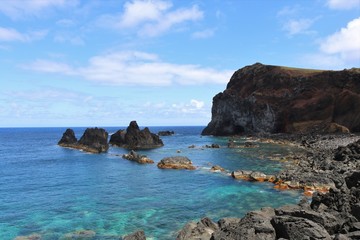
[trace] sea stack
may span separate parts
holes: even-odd
[[[238,70],[232,76],[224,92],[218,94],[213,98],[212,117],[211,121],[203,131],[202,135],[234,135],[252,133],[332,133],[360,132],[360,81],[360,68],[353,68],[348,70],[336,71],[315,70],[266,65],[257,63]]]
[[[63,147],[67,147],[82,150],[87,152],[96,153],[106,152],[108,150],[109,146],[108,141],[107,143],[108,135],[108,134],[104,129],[100,128],[87,128],[82,136],[78,142],[76,138],[73,130],[71,129],[67,129],[64,133],[61,139],[57,144]]]
[[[150,132],[149,128],[145,128],[141,131],[136,121],[131,121],[129,125],[126,130],[120,130],[113,134],[110,139],[110,144],[128,149],[132,150],[157,148],[164,145],[162,141],[159,136],[155,134]]]

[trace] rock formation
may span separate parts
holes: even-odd
[[[73,130],[71,129],[67,129],[63,134],[63,135],[59,142],[58,141],[58,145],[65,147],[70,147],[77,143],[77,139]]]
[[[159,131],[158,134],[160,136],[170,136],[176,134],[174,133],[176,132],[167,130],[165,131]]]
[[[134,150],[143,149],[148,149],[157,148],[163,146],[163,143],[159,136],[150,132],[150,131],[147,127],[142,130],[140,130],[138,125],[136,121],[132,121],[126,130],[120,130],[113,134],[110,139],[110,144],[114,145],[128,149]]]
[[[164,158],[157,164],[158,168],[165,169],[183,169],[192,170],[196,169],[194,165],[193,167],[191,160],[189,158],[181,156],[176,156],[172,157],[168,157]]]
[[[141,155],[132,150],[127,154],[122,155],[122,158],[142,164],[150,163],[154,163],[155,162],[151,159],[150,159],[145,155]]]
[[[257,63],[243,68],[234,73],[224,92],[218,94],[213,98],[212,115],[211,121],[203,131],[202,135],[233,135],[245,133],[297,133],[320,132],[326,133],[335,132],[360,132],[360,81],[360,69],[354,69],[339,71],[328,71],[292,68],[266,65]]]
[[[139,230],[135,232],[125,236],[120,239],[124,240],[146,240],[146,238],[145,234],[143,230]]]
[[[58,143],[58,145],[65,147],[73,148],[82,150],[87,152],[96,153],[106,152],[107,151],[109,147],[108,140],[108,134],[104,129],[100,128],[87,128],[82,136],[78,142],[76,138],[73,130],[71,129],[67,129],[64,133],[61,139]]]

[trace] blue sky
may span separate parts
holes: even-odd
[[[211,119],[212,96],[224,90],[234,70],[258,62],[266,64],[319,69],[342,69],[360,66],[360,0],[307,0],[301,1],[277,0],[85,0],[0,0],[0,127],[97,126],[126,126],[132,120],[137,120],[140,126],[179,125],[206,125]]]

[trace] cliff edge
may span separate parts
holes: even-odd
[[[336,71],[305,69],[266,65],[257,63],[238,70],[233,74],[224,92],[218,94],[213,98],[212,115],[211,121],[203,131],[201,135],[215,135],[220,136],[250,133],[306,133],[315,132],[319,133],[350,132],[360,132],[360,68],[353,68],[348,70]]]

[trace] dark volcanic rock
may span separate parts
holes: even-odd
[[[73,130],[71,129],[67,129],[63,134],[62,138],[61,139],[58,143],[58,145],[65,147],[70,147],[75,144],[77,143],[77,139]]]
[[[360,105],[360,71],[356,69],[337,71],[326,71],[273,66],[258,63],[242,68],[234,73],[230,80],[225,91],[216,95],[213,99],[212,114],[212,120],[203,131],[202,135],[233,135],[245,133],[277,133],[281,132],[292,133],[321,132],[356,132],[360,131]]]
[[[170,136],[176,133],[174,131],[170,131],[168,130],[166,131],[159,131],[158,134],[160,136]]]
[[[73,148],[82,150],[87,152],[96,153],[106,152],[108,150],[109,146],[108,141],[107,143],[108,135],[108,134],[104,129],[100,128],[87,128],[82,136],[78,142],[76,138],[73,130],[71,129],[67,129],[58,143],[60,146]]]
[[[210,239],[211,236],[213,232],[219,229],[219,226],[210,219],[206,217],[202,219],[197,223],[191,222],[186,224],[183,229],[179,232],[177,237],[176,240],[193,240]]]
[[[115,134],[111,135],[110,144],[111,144],[128,149],[134,150],[141,149],[150,149],[159,147],[163,146],[163,143],[159,136],[150,132],[150,131],[147,127],[142,130],[140,130],[138,125],[137,125],[136,121],[131,121],[126,131],[122,130],[117,131]]]
[[[191,161],[189,158],[181,156],[176,156],[172,157],[167,157],[162,159],[157,165],[159,168],[164,169],[181,169],[194,170],[195,168],[195,166],[193,166]]]
[[[109,147],[108,140],[108,134],[104,129],[100,128],[87,128],[84,133],[83,135],[78,142],[79,147],[84,150],[89,152],[98,153],[105,152],[107,151]]]

